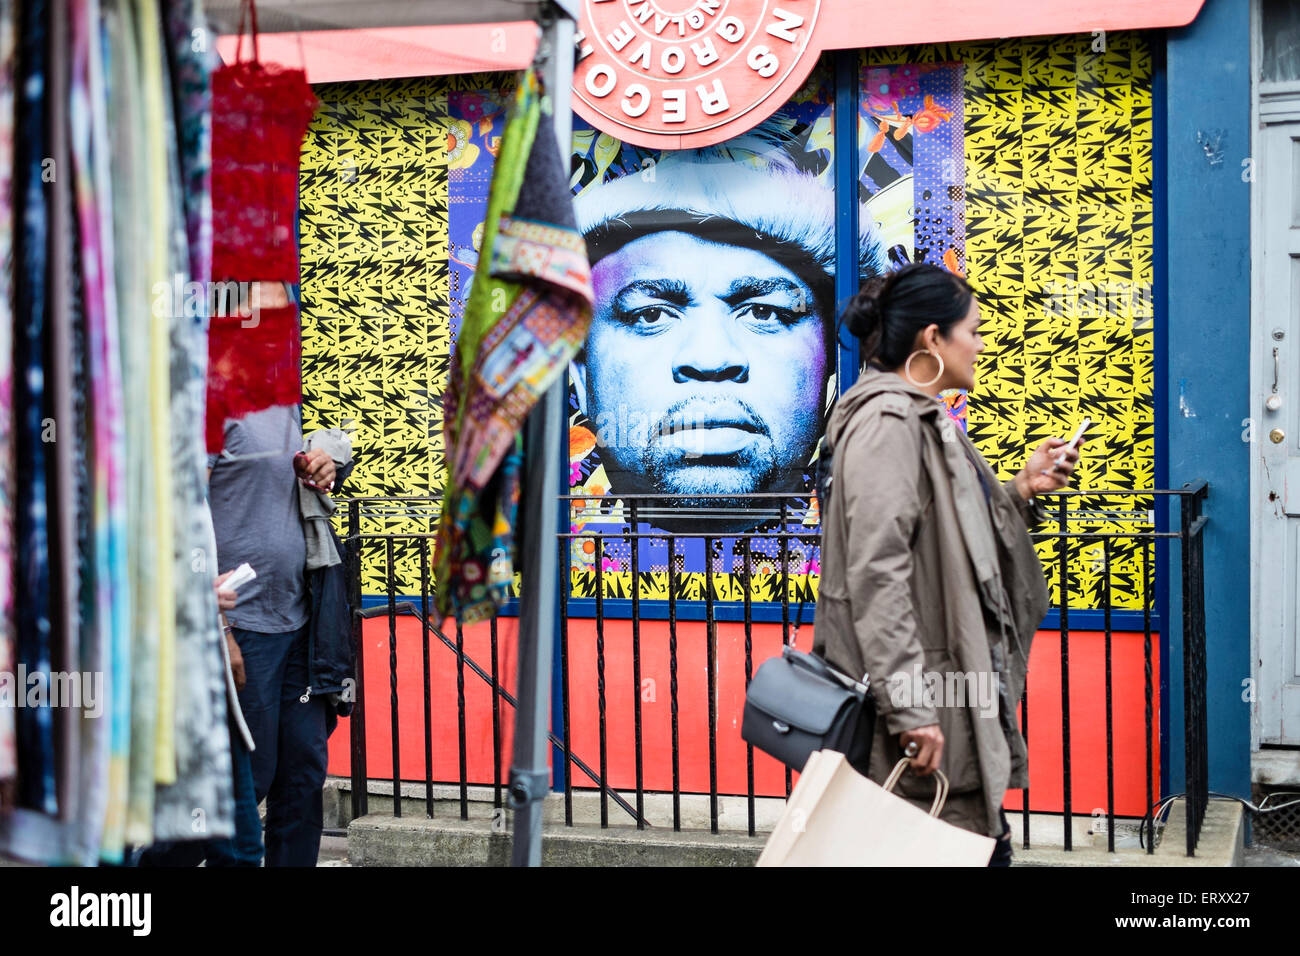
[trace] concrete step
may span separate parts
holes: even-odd
[[[1159,867],[1234,867],[1243,865],[1245,824],[1244,807],[1235,801],[1211,800],[1207,807],[1194,857],[1186,856],[1185,804],[1180,798],[1171,805],[1163,834],[1157,831],[1157,844],[1153,854],[1140,847],[1121,847],[1118,839],[1115,853],[1108,852],[1103,838],[1100,845],[1078,845],[1069,852],[1058,846],[1032,846],[1027,850],[1019,846],[1018,832],[1013,824],[1015,865],[1069,867],[1086,866]]]
[[[326,782],[326,827],[347,827],[351,814],[351,781],[345,778],[331,778]],[[679,824],[685,830],[710,830],[712,815],[710,796],[706,794],[679,794],[678,805]],[[749,810],[746,796],[719,796],[717,806],[719,830],[747,833],[749,826]],[[672,829],[675,820],[672,794],[644,793],[642,815],[652,828]],[[573,824],[599,827],[602,823],[600,793],[593,791],[574,791],[572,795]],[[436,784],[433,788],[433,814],[435,818],[461,817],[460,790],[458,785]],[[403,782],[401,786],[401,816],[405,818],[424,818],[428,816],[426,788],[424,784]],[[467,811],[470,819],[490,818],[494,815],[496,796],[493,786],[468,786],[467,791]],[[755,832],[769,832],[779,820],[784,808],[784,798],[754,798]],[[368,790],[369,812],[394,816],[392,781],[370,780]],[[543,817],[545,823],[563,824],[567,818],[563,793],[551,793],[544,802]],[[611,798],[606,799],[606,822],[612,826],[634,826],[635,817]],[[635,791],[620,791],[619,796],[632,808],[636,807]],[[500,799],[505,799],[504,787]]]
[[[752,866],[761,852],[766,838],[730,833],[712,835],[707,831],[637,830],[633,827],[543,826],[543,866]],[[353,820],[348,829],[348,856],[351,866],[509,866],[513,834],[510,828],[485,819],[457,819],[397,818],[372,814]]]
[[[351,781],[345,778],[331,778],[326,785],[326,827],[346,828],[351,816]],[[678,804],[679,826],[684,830],[710,830],[712,811],[708,794],[680,794]],[[748,834],[750,813],[746,796],[718,796],[718,830]],[[1063,818],[1058,814],[1032,814],[1030,820],[1030,841],[1035,846],[1064,847]],[[1075,813],[1072,818],[1072,846],[1106,846],[1105,818]],[[600,793],[588,790],[572,793],[572,824],[599,827],[601,823]],[[672,829],[674,822],[672,794],[644,793],[643,816],[655,828]],[[506,812],[495,808],[496,795],[492,787],[470,786],[465,789],[468,819],[486,819]],[[756,797],[754,803],[754,833],[769,833],[780,819],[786,801],[780,798]],[[433,788],[433,817],[444,819],[461,817],[460,786],[437,784]],[[427,818],[428,812],[425,784],[405,782],[401,784],[401,818]],[[387,816],[395,815],[392,781],[370,780],[368,811]],[[1139,847],[1137,820],[1116,820],[1116,847]],[[542,813],[545,823],[563,824],[566,820],[563,794],[548,795]],[[634,817],[610,798],[606,807],[606,824],[616,827],[633,825]],[[1007,817],[1018,842],[1023,831],[1021,814],[1009,811]],[[635,791],[622,791],[618,794],[633,808],[636,804]],[[1157,825],[1157,842],[1161,834]]]
[[[1283,787],[1300,787],[1300,748],[1272,748],[1255,751],[1251,754],[1252,779],[1254,783],[1268,786]]]
[[[348,859],[353,866],[503,866],[509,864],[513,825],[511,811],[472,801],[469,820],[460,820],[458,803],[435,805],[435,818],[425,817],[423,800],[418,801],[419,812],[395,817],[372,796],[371,812],[348,825]],[[670,824],[640,830],[620,822],[605,828],[584,821],[568,828],[550,805],[544,810],[543,864],[550,866],[753,866],[767,839],[766,831],[750,838],[742,829],[724,830],[715,835],[704,828],[673,831]],[[1058,846],[1035,843],[1029,850],[1020,847],[1019,819],[1012,821],[1016,865],[1039,866],[1215,867],[1241,865],[1244,826],[1241,805],[1213,800],[1209,806],[1195,857],[1185,856],[1182,802],[1175,803],[1154,854],[1117,839],[1116,853],[1108,852],[1104,842],[1078,841],[1070,852]],[[1042,820],[1031,818],[1031,843],[1039,830],[1050,833],[1052,819]],[[1056,833],[1060,835],[1060,819],[1055,817]]]

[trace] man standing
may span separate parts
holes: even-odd
[[[256,745],[251,757],[256,800],[266,800],[265,856],[266,866],[313,866],[317,863],[323,820],[322,790],[326,775],[329,714],[327,697],[311,693],[309,673],[309,608],[305,574],[307,547],[301,516],[294,459],[303,442],[297,406],[274,406],[225,423],[223,453],[209,457],[209,496],[216,533],[219,569],[224,573],[247,561],[258,577],[241,587],[239,604],[227,613],[230,629],[242,655],[246,680],[239,702]],[[335,463],[326,452],[309,451],[301,477],[324,491],[333,488]]]

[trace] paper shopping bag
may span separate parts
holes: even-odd
[[[945,780],[937,779],[938,793],[930,814],[889,791],[908,764],[902,760],[883,788],[854,770],[840,752],[821,750],[811,755],[759,860],[759,866],[987,866],[996,844],[994,839],[964,830],[936,818],[948,790]]]

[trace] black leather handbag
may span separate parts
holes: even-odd
[[[838,671],[821,658],[786,645],[781,656],[764,661],[751,681],[746,694],[742,727],[742,738],[794,770],[801,771],[812,753],[822,749],[840,751],[858,772],[867,775],[875,722],[875,708],[865,676],[861,682]]]

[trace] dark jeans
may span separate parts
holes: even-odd
[[[256,867],[261,864],[263,852],[262,830],[255,793],[250,753],[236,727],[232,724],[230,731],[233,777],[235,835],[231,838],[158,843],[144,850],[138,861],[139,866],[172,867],[196,866],[205,860],[208,867]]]
[[[1003,834],[997,841],[993,854],[988,865],[992,867],[1010,867],[1012,860],[1012,834],[1004,811],[1000,811]]]
[[[240,696],[241,707],[256,744],[251,761],[256,801],[266,800],[265,838],[267,866],[316,866],[323,824],[323,787],[326,777],[329,706],[325,697],[312,695],[301,701],[308,688],[308,629],[306,625],[296,631],[276,634],[233,629],[244,660],[247,682]]]

